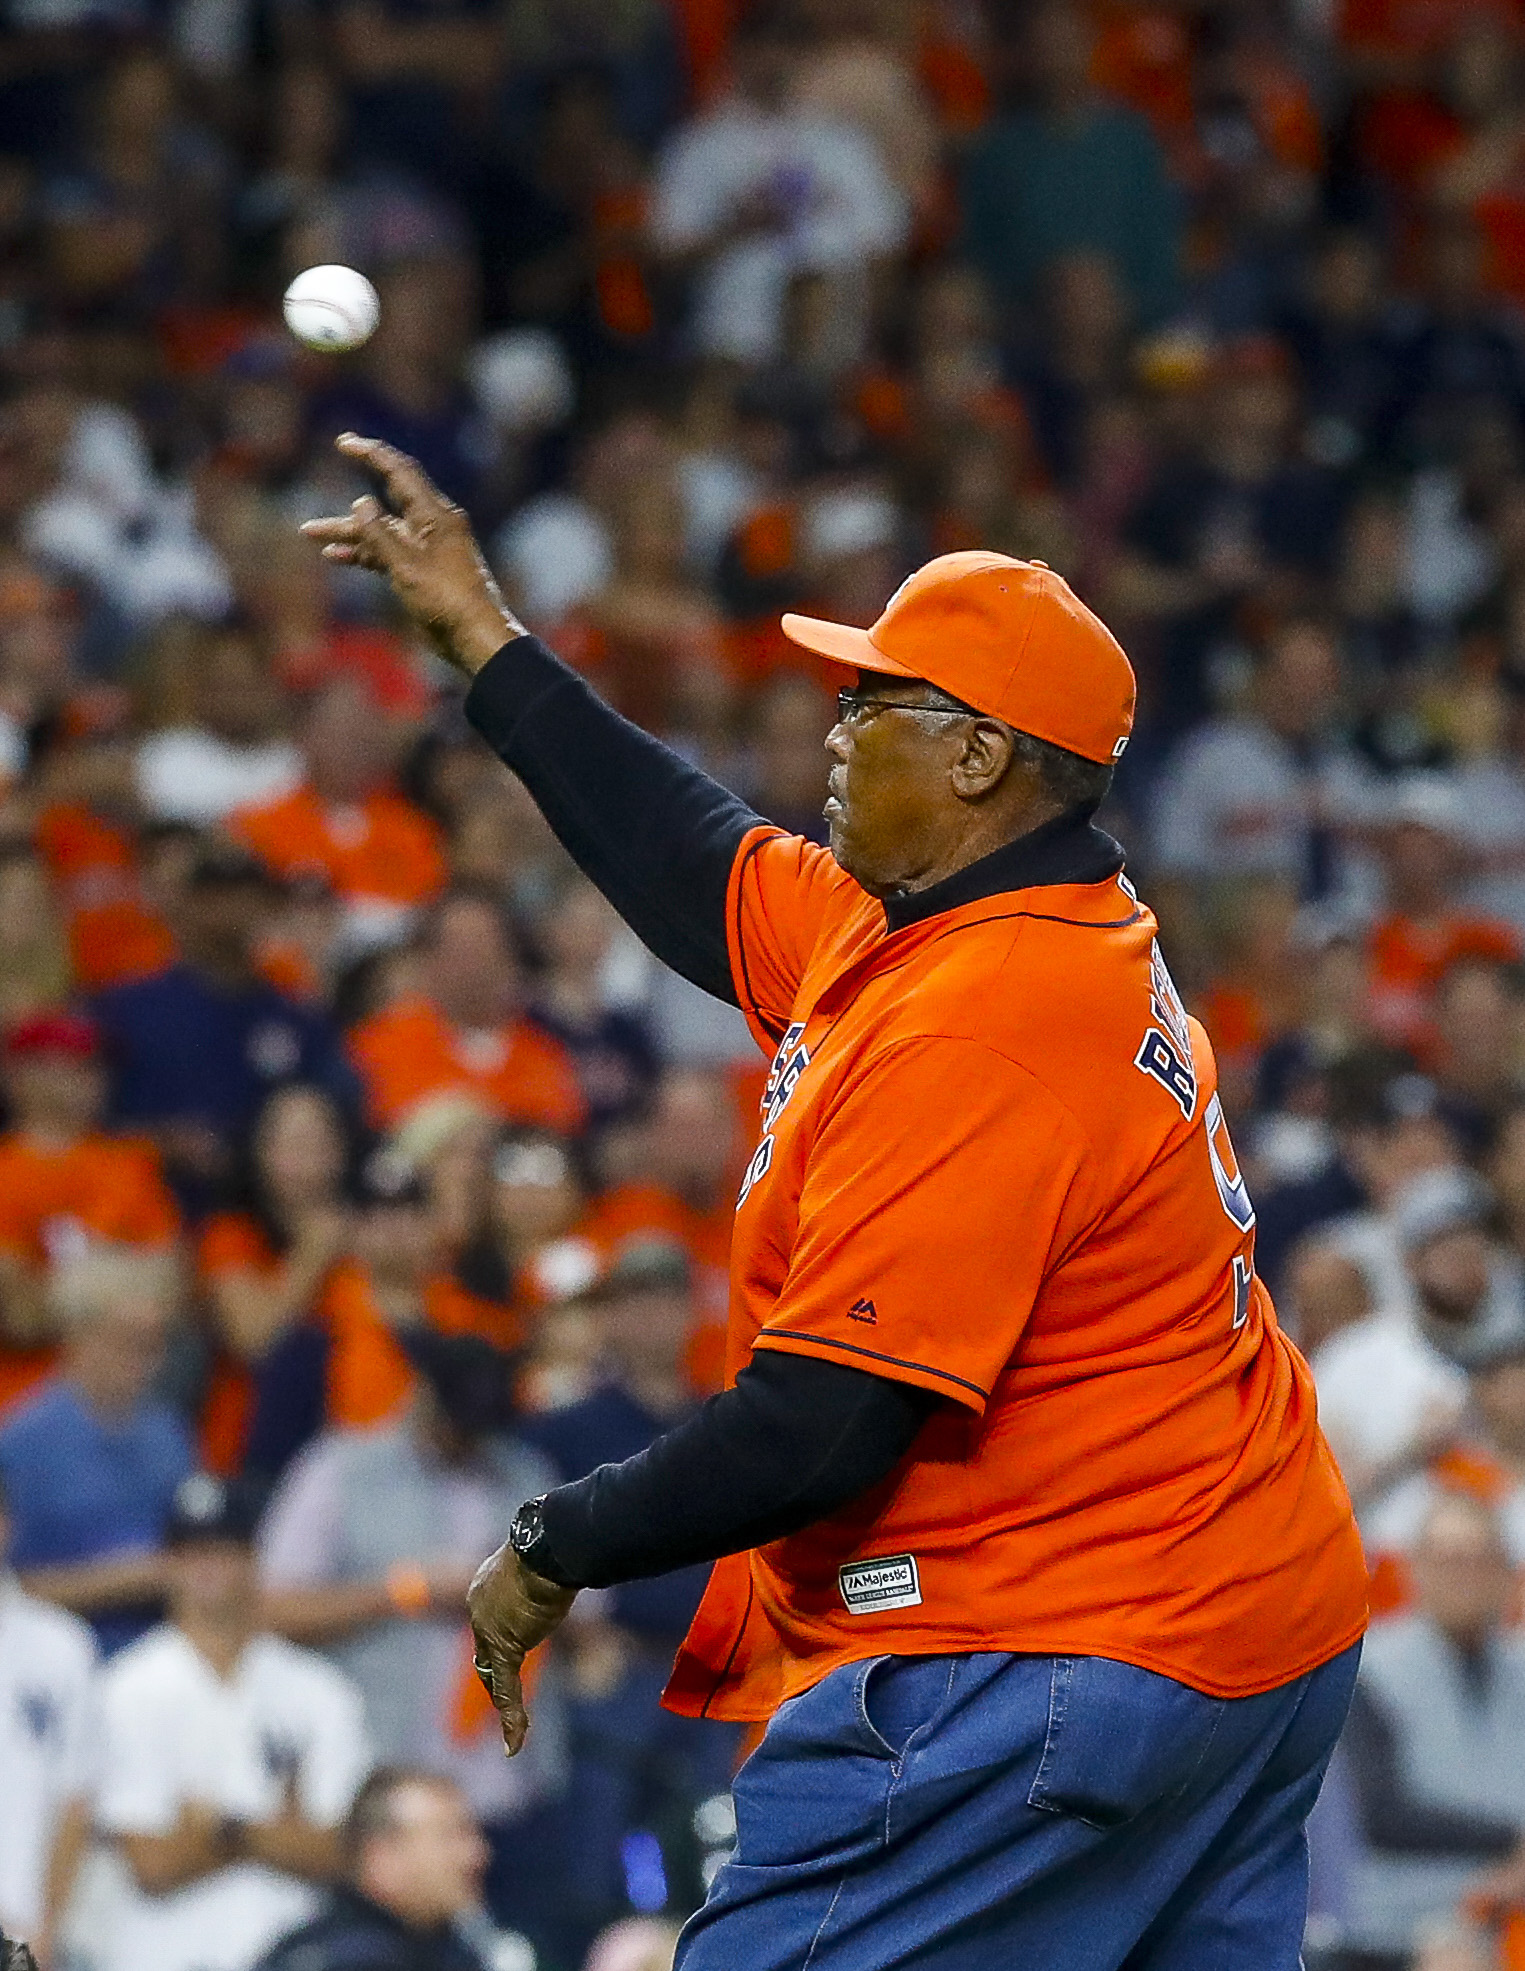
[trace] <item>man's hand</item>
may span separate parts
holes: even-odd
[[[320,545],[326,558],[384,574],[408,616],[445,659],[469,677],[475,675],[504,643],[526,633],[507,607],[472,534],[464,511],[446,499],[432,484],[415,461],[388,444],[346,432],[336,442],[338,451],[377,474],[394,511],[389,512],[370,494],[354,501],[349,516],[308,521],[300,531]]]
[[[521,1680],[523,1662],[530,1650],[549,1636],[564,1619],[575,1598],[576,1590],[562,1587],[527,1569],[515,1552],[506,1543],[480,1567],[468,1590],[467,1603],[476,1644],[476,1669],[500,1716],[505,1752],[511,1757],[522,1748],[528,1727]]]

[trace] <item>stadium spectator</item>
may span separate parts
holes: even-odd
[[[245,1467],[272,1477],[295,1446],[279,1433],[282,1422],[290,1432],[289,1410],[273,1392],[267,1396],[263,1436],[259,1435],[261,1379],[293,1378],[293,1365],[281,1355],[281,1343],[296,1330],[304,1336],[309,1355],[321,1354],[320,1338],[310,1328],[330,1275],[352,1247],[353,1228],[347,1181],[350,1150],[343,1114],[324,1090],[292,1082],[268,1095],[249,1133],[239,1206],[210,1214],[197,1233],[197,1271],[218,1345],[200,1415],[202,1463],[223,1476]],[[318,1428],[319,1414],[294,1426],[297,1438]],[[320,1392],[314,1392],[314,1411],[321,1412]]]
[[[781,12],[763,8],[740,20],[732,43],[733,93],[671,135],[657,163],[651,227],[658,249],[692,277],[692,343],[703,354],[757,366],[779,353],[788,283],[796,272],[817,271],[833,276],[849,306],[876,262],[894,253],[904,243],[906,208],[873,144],[854,128],[795,106],[791,90],[804,52]]]
[[[669,1879],[693,1870],[695,1856],[670,1830],[691,1828],[701,1803],[726,1790],[737,1750],[736,1732],[714,1723],[692,1730],[659,1709],[657,1699],[704,1587],[705,1569],[691,1568],[653,1579],[627,1583],[598,1598],[597,1614],[570,1633],[569,1719],[575,1752],[569,1807],[582,1859],[571,1892],[588,1935],[627,1907],[627,1873],[622,1846],[631,1827],[663,1831]],[[684,1361],[694,1324],[692,1270],[683,1246],[656,1238],[633,1237],[618,1249],[589,1295],[599,1347],[597,1384],[584,1399],[534,1420],[530,1434],[565,1479],[581,1478],[600,1465],[633,1457],[697,1406]]]
[[[576,1133],[587,1113],[572,1061],[560,1045],[524,1016],[521,967],[501,903],[483,890],[461,887],[443,897],[426,920],[421,936],[423,990],[382,1008],[351,1034],[351,1053],[363,1082],[370,1119],[380,1127],[392,1127],[416,1104],[445,1092],[466,1092],[481,1098],[504,1118]]]
[[[36,1013],[61,1007],[67,1001],[71,982],[65,938],[46,875],[36,855],[24,846],[14,845],[0,853],[0,1018],[9,1029]]]
[[[1452,1496],[1433,1505],[1412,1558],[1419,1599],[1414,1614],[1374,1630],[1367,1642],[1346,1740],[1364,1849],[1353,1871],[1350,1945],[1403,1962],[1426,1919],[1458,1915],[1462,1898],[1489,1866],[1511,1858],[1525,1829],[1525,1773],[1515,1753],[1525,1731],[1525,1651],[1503,1626],[1514,1584],[1493,1513],[1477,1501]]]
[[[349,1680],[322,1659],[262,1630],[253,1548],[254,1502],[220,1480],[192,1473],[175,1492],[167,1533],[167,1621],[116,1658],[103,1678],[94,1803],[95,1828],[112,1853],[111,1884],[92,1939],[92,1957],[110,1971],[188,1971],[195,1965],[242,1971],[277,1938],[314,1911],[317,1885],[336,1876],[341,1861],[338,1829],[370,1762],[360,1696]]]
[[[545,962],[534,989],[533,1010],[537,1024],[561,1044],[573,1061],[592,1129],[629,1116],[649,1096],[659,1070],[654,1038],[640,1007],[650,984],[648,960],[595,888],[579,876],[568,878],[559,895],[543,914],[538,938]]]
[[[1511,926],[1457,909],[1454,899],[1464,865],[1465,839],[1457,793],[1442,781],[1417,776],[1404,782],[1393,794],[1381,838],[1386,878],[1386,908],[1369,933],[1373,1024],[1384,1037],[1422,1052],[1434,1043],[1433,1002],[1436,986],[1449,967],[1464,956],[1513,962],[1520,957],[1521,945]]]
[[[1490,1357],[1525,1324],[1525,1265],[1518,1254],[1487,1233],[1493,1200],[1487,1186],[1471,1171],[1452,1167],[1418,1176],[1398,1194],[1390,1214],[1411,1283],[1414,1310],[1390,1306],[1345,1329],[1326,1344],[1314,1361],[1322,1417],[1354,1496],[1363,1509],[1377,1506],[1391,1486],[1447,1448],[1456,1437],[1468,1391],[1464,1371]]]
[[[224,628],[206,631],[197,644],[189,681],[190,721],[149,733],[136,749],[135,787],[145,812],[157,819],[186,822],[201,828],[221,822],[238,807],[288,793],[302,776],[301,755],[285,733],[282,700],[258,649],[246,631]]]
[[[465,1798],[453,1783],[426,1768],[387,1764],[370,1774],[357,1794],[343,1827],[344,1876],[312,1919],[278,1942],[260,1962],[259,1971],[441,1971],[530,1971],[533,1961],[527,1947],[515,1952],[513,1939],[494,1938],[489,1968],[469,1932],[479,1907],[488,1851]]]
[[[246,852],[209,846],[198,851],[187,874],[176,911],[180,959],[165,972],[116,988],[99,998],[95,1006],[112,1063],[113,1115],[120,1124],[152,1135],[186,1206],[203,1210],[227,1191],[236,1153],[270,1088],[300,1078],[353,1107],[358,1092],[335,1031],[324,1015],[287,997],[261,974],[261,944],[272,913],[273,883],[265,867]]]
[[[315,399],[312,409],[313,428],[327,438],[349,428],[386,431],[394,442],[428,461],[428,470],[468,509],[479,512],[491,431],[460,374],[474,325],[477,278],[472,262],[440,240],[426,250],[398,256],[378,272],[382,306],[379,326],[358,366]]]
[[[0,1793],[0,1930],[35,1939],[44,1964],[51,1958],[59,1918],[67,1904],[88,1834],[94,1739],[93,1683],[97,1650],[88,1628],[77,1619],[23,1592],[9,1568],[10,1525],[3,1480],[0,1476],[0,1759],[6,1778]]]
[[[80,1016],[60,1010],[24,1020],[7,1033],[3,1052],[10,1125],[0,1136],[0,1279],[3,1283],[4,1348],[0,1350],[0,1405],[13,1402],[37,1384],[57,1360],[49,1289],[52,1272],[95,1242],[159,1248],[171,1247],[179,1230],[179,1212],[165,1185],[158,1154],[148,1142],[112,1136],[100,1127],[108,1089],[97,1026]]]
[[[726,1305],[731,1212],[745,1148],[739,1145],[738,1101],[719,1074],[697,1068],[669,1070],[660,1081],[648,1119],[616,1161],[630,1164],[630,1176],[611,1184],[594,1206],[584,1230],[605,1251],[635,1233],[654,1233],[677,1240],[687,1251],[694,1268],[695,1322],[689,1365],[699,1387],[706,1391],[719,1386],[719,1352]],[[740,1127],[751,1130],[750,1115]]]
[[[656,1918],[631,1917],[621,1920],[610,1926],[595,1942],[587,1958],[584,1971],[671,1971],[679,1933],[676,1926]]]
[[[300,734],[306,776],[292,792],[238,809],[230,819],[231,831],[279,877],[321,876],[344,904],[346,938],[352,952],[395,941],[406,930],[414,912],[440,891],[445,877],[443,849],[434,823],[389,785],[395,752],[394,740],[365,687],[343,678],[320,689],[309,708]]]
[[[557,1927],[556,1903],[565,1893],[555,1847],[561,1824],[554,1809],[566,1782],[566,1733],[551,1668],[545,1669],[536,1744],[511,1764],[504,1761],[493,1712],[473,1674],[463,1597],[475,1568],[517,1506],[554,1482],[554,1470],[515,1435],[509,1360],[480,1339],[415,1330],[402,1339],[420,1377],[406,1416],[368,1432],[333,1431],[317,1439],[286,1474],[272,1502],[260,1539],[269,1617],[283,1633],[323,1648],[361,1686],[379,1756],[424,1765],[457,1781],[486,1830],[493,1852],[487,1898],[499,1920],[538,1936]]]
[[[1459,957],[1440,977],[1433,1002],[1434,1040],[1430,1065],[1442,1107],[1472,1156],[1485,1152],[1506,1112],[1519,1097],[1521,1068],[1520,1049],[1521,982],[1517,966],[1492,956]]]
[[[1117,269],[1133,320],[1151,325],[1169,313],[1180,294],[1180,205],[1159,145],[1144,118],[1095,90],[1091,81],[1092,33],[1085,14],[1063,0],[1034,9],[1023,34],[1004,49],[1010,80],[1028,99],[981,131],[966,159],[962,189],[964,248],[998,300],[1010,309],[1032,301],[1053,262],[1086,248],[1107,256]]]
[[[152,1391],[182,1299],[177,1267],[169,1255],[100,1249],[81,1254],[59,1267],[49,1297],[64,1338],[58,1371],[0,1424],[0,1479],[6,1487],[12,1531],[11,1559],[29,1590],[87,1617],[108,1652],[141,1634],[164,1592],[162,1544],[175,1490],[193,1463],[181,1415]]]
[[[1295,895],[1360,905],[1365,900],[1359,867],[1353,867],[1346,836],[1364,819],[1372,798],[1369,774],[1337,732],[1341,671],[1338,643],[1329,624],[1294,617],[1274,630],[1257,654],[1249,701],[1235,713],[1220,715],[1200,724],[1172,758],[1155,791],[1158,818],[1153,849],[1157,880],[1226,887],[1251,876],[1276,876],[1291,882]]]

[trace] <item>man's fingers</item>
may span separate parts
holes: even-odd
[[[387,442],[345,433],[336,442],[337,448],[345,455],[367,466],[381,477],[392,507],[407,520],[422,521],[436,517],[450,506],[414,460]]]
[[[522,1683],[518,1664],[479,1640],[474,1657],[474,1669],[499,1713],[506,1755],[513,1756],[521,1749],[527,1733],[528,1721],[523,1702]]]
[[[319,546],[325,558],[370,569],[387,575],[391,569],[391,551],[400,537],[402,524],[386,512],[374,497],[368,495],[354,501],[349,515],[316,519],[303,523],[300,532]]]
[[[518,1667],[500,1668],[494,1671],[494,1701],[501,1720],[502,1735],[506,1756],[513,1757],[522,1749],[528,1731],[528,1718],[524,1707],[521,1678]]]

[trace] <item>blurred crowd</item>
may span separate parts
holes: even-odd
[[[529,1751],[509,1767],[470,1667],[463,1589],[523,1497],[639,1449],[720,1382],[730,1204],[749,1149],[763,1067],[739,1019],[661,968],[624,930],[463,721],[460,688],[364,575],[323,565],[295,529],[364,490],[330,444],[346,428],[393,440],[467,509],[515,608],[617,704],[788,828],[819,838],[832,681],[777,631],[788,607],[865,624],[927,555],[977,545],[1050,562],[1116,627],[1140,672],[1140,722],[1107,807],[1187,1000],[1212,1032],[1266,1278],[1313,1368],[1366,1538],[1377,1614],[1356,1707],[1315,1824],[1311,1962],[1329,1971],[1502,1971],[1525,1960],[1525,5],[1491,0],[0,0],[0,1561],[0,1919],[69,1971],[367,1971],[656,1971],[727,1847],[735,1733],[661,1713],[656,1697],[700,1586],[685,1575],[585,1597],[537,1676]],[[381,291],[381,327],[353,358],[308,354],[280,326],[285,281],[325,260],[360,266]]]

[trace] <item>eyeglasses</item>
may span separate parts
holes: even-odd
[[[837,693],[838,722],[856,727],[867,723],[882,711],[901,710],[938,716],[964,718],[980,716],[972,710],[960,707],[929,705],[906,701],[861,697],[855,689],[845,688]]]

